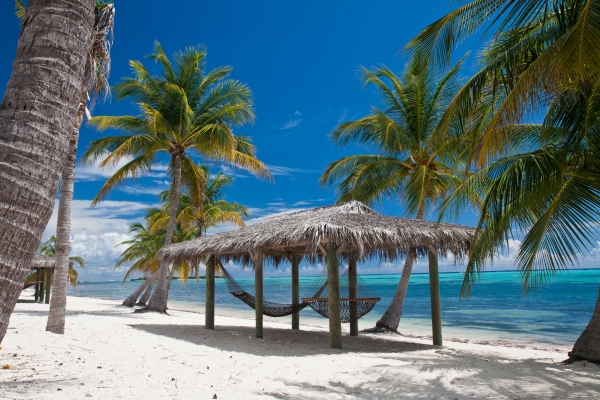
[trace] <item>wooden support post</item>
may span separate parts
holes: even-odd
[[[41,269],[41,273],[40,274],[41,278],[39,294],[39,302],[43,302],[44,300],[45,289],[46,273],[45,274],[46,269]]]
[[[50,303],[50,299],[52,280],[52,274],[53,270],[52,268],[48,268],[46,269],[45,288],[45,303],[48,304]]]
[[[205,316],[205,328],[208,329],[214,330],[214,323],[215,279],[215,262],[216,264],[215,256],[211,255],[208,260],[206,264],[206,293]]]
[[[36,269],[35,276],[34,278],[36,282],[34,286],[35,290],[34,299],[37,303],[39,296],[40,285],[39,282],[39,269]]]
[[[254,264],[255,280],[255,305],[256,327],[256,338],[263,338],[263,304],[264,300],[263,291],[263,257],[261,253],[257,253],[252,256]]]
[[[329,318],[330,340],[330,348],[342,349],[342,333],[341,326],[340,303],[339,269],[339,264],[338,257],[336,253],[337,245],[331,242],[326,244],[327,263],[328,273],[328,298]]]
[[[351,252],[348,256],[348,265],[349,295],[349,299],[355,299],[358,297],[357,288],[357,255],[355,252]],[[358,336],[358,317],[357,302],[353,301],[349,301],[350,311],[350,336]]]
[[[430,247],[428,255],[429,267],[430,290],[432,322],[433,344],[435,345],[442,346],[442,321],[441,312],[440,293],[437,249],[434,247]]]
[[[300,256],[295,255],[291,256],[292,278],[292,303],[295,307],[300,304],[299,286],[299,270]],[[292,314],[292,330],[299,330],[299,311],[297,311]]]

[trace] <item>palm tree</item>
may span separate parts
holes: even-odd
[[[231,72],[231,67],[222,67],[205,74],[204,69],[206,50],[202,47],[191,47],[175,55],[174,64],[167,57],[157,41],[154,52],[149,57],[161,65],[163,72],[160,76],[152,76],[140,62],[130,62],[135,77],[126,79],[115,88],[118,99],[130,98],[136,102],[140,109],[140,116],[104,116],[91,118],[90,123],[101,130],[111,128],[123,130],[126,135],[106,137],[92,142],[84,156],[84,162],[93,162],[104,157],[100,167],[113,166],[121,160],[130,160],[106,182],[93,201],[93,205],[108,195],[110,191],[126,180],[150,172],[158,154],[165,153],[170,156],[169,166],[173,178],[171,189],[173,195],[165,239],[165,246],[171,245],[179,202],[182,171],[190,168],[193,163],[189,153],[195,152],[205,159],[224,161],[262,177],[272,179],[265,165],[256,158],[254,146],[237,138],[233,133],[232,128],[252,121],[254,117],[249,88],[237,81],[225,79]],[[167,291],[167,263],[159,268],[158,283],[146,310],[166,313]]]
[[[91,109],[97,95],[110,92],[107,80],[110,67],[110,54],[115,10],[113,4],[97,0],[95,10],[94,28],[80,95],[80,102],[73,126],[69,146],[69,153],[63,169],[57,220],[56,249],[56,264],[54,272],[57,278],[51,298],[46,330],[60,334],[64,333],[67,294],[65,281],[67,276],[77,272],[68,266],[70,247],[71,223],[71,208],[75,177],[76,156],[77,152],[79,133],[84,116],[88,110],[88,104]]]
[[[493,3],[479,1],[467,4],[425,29],[409,46],[423,57],[431,56],[435,63],[443,65],[450,57],[454,43],[479,28],[489,20],[489,26],[497,24],[490,43],[483,51],[482,67],[458,94],[450,108],[457,110],[479,107],[483,92],[488,92],[483,98],[495,97],[482,130],[474,138],[475,166],[481,170],[467,179],[443,206],[459,209],[465,194],[477,193],[484,198],[476,236],[464,281],[462,295],[468,295],[473,280],[484,265],[484,260],[492,258],[516,232],[522,232],[524,237],[516,259],[517,267],[521,270],[525,289],[539,284],[556,271],[576,263],[594,244],[593,238],[598,234],[590,225],[597,223],[600,191],[598,161],[600,154],[598,145],[600,98],[600,54],[597,50],[597,38],[600,33],[600,3],[596,1],[537,1],[521,2],[508,0]],[[600,296],[590,323],[577,341],[570,356],[598,361],[600,357]],[[539,110],[547,111],[543,126],[523,136],[517,123]]]
[[[358,200],[369,204],[383,199],[400,200],[404,203],[408,214],[420,219],[461,180],[456,175],[461,168],[459,156],[459,139],[460,126],[451,126],[443,133],[435,130],[442,114],[458,88],[457,77],[461,61],[446,73],[437,77],[422,58],[415,57],[408,64],[402,76],[398,77],[385,66],[372,70],[362,68],[365,86],[374,85],[382,98],[385,109],[372,108],[372,114],[357,120],[341,124],[331,133],[331,137],[339,144],[345,145],[354,142],[373,148],[377,154],[347,156],[330,164],[321,178],[321,183],[328,185],[337,184],[338,201]],[[381,331],[397,331],[413,263],[417,255],[416,248],[410,248],[395,295],[389,307],[374,329]]]
[[[39,253],[45,255],[52,257],[56,257],[57,247],[57,241],[56,236],[52,235],[44,242],[40,246]],[[74,287],[76,287],[78,280],[78,274],[77,270],[73,267],[68,266],[68,277],[64,280]],[[70,256],[69,259],[74,264],[78,264],[81,268],[85,268],[85,261],[82,257],[78,256]],[[55,287],[58,283],[57,279],[54,278],[58,276],[56,273],[56,263],[52,279],[54,280],[54,285]],[[62,279],[59,276],[58,279]]]
[[[6,334],[10,317],[22,288],[22,283],[29,271],[30,262],[40,243],[43,232],[52,212],[60,178],[60,172],[68,151],[73,119],[79,102],[86,58],[93,25],[94,0],[29,0],[27,13],[37,17],[28,19],[20,34],[13,69],[5,91],[0,112],[0,212],[2,218],[0,233],[0,336],[0,343]]]

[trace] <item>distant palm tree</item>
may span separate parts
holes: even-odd
[[[118,98],[130,98],[138,104],[141,114],[137,116],[104,116],[91,118],[90,123],[101,130],[112,128],[127,132],[122,136],[110,136],[92,142],[84,156],[84,162],[94,162],[104,157],[100,167],[112,166],[122,160],[127,160],[126,164],[114,173],[100,190],[93,202],[93,205],[107,196],[109,192],[128,178],[134,178],[150,172],[158,154],[163,153],[170,155],[169,169],[173,178],[171,191],[173,195],[165,237],[165,246],[172,243],[179,201],[182,171],[188,170],[193,163],[189,153],[194,152],[208,160],[224,161],[267,179],[273,179],[265,165],[256,158],[255,149],[248,141],[233,134],[232,128],[253,121],[254,117],[249,88],[237,81],[224,79],[231,73],[231,67],[222,67],[205,74],[204,69],[206,50],[202,47],[193,47],[177,54],[173,64],[167,57],[157,41],[154,52],[148,57],[160,63],[164,72],[159,76],[152,76],[140,62],[132,61],[131,66],[136,77],[126,79],[114,89]],[[157,286],[148,304],[147,310],[166,313],[168,264],[163,264],[159,269]]]
[[[40,245],[40,253],[47,256],[56,257],[56,245],[57,241],[55,236],[53,235]],[[78,281],[78,274],[77,270],[73,267],[68,267],[68,275],[67,282],[76,288]],[[69,260],[83,268],[85,267],[85,261],[82,257],[78,256],[70,256]],[[55,271],[53,274],[53,279],[58,277]],[[56,280],[55,285],[59,283]]]
[[[459,88],[457,77],[462,60],[447,72],[438,77],[423,59],[416,57],[410,61],[401,77],[396,76],[390,69],[384,66],[373,70],[362,68],[365,86],[374,85],[382,99],[384,109],[373,108],[371,114],[355,121],[342,123],[330,135],[338,144],[345,145],[353,141],[374,150],[374,154],[362,154],[345,157],[330,164],[321,178],[321,184],[332,185],[337,184],[338,201],[358,200],[368,204],[386,199],[403,202],[407,213],[420,219],[460,182],[460,172],[463,168],[460,158],[460,126],[450,126],[443,133],[435,130],[447,106]],[[416,248],[410,248],[394,298],[375,329],[396,331],[400,320],[402,307],[416,254]]]
[[[240,226],[244,226],[243,217],[249,216],[246,208],[236,203],[229,203],[222,199],[224,189],[232,184],[231,178],[221,173],[210,179],[207,167],[197,167],[198,171],[206,175],[207,185],[204,189],[203,206],[200,210],[194,206],[198,201],[193,202],[189,193],[189,186],[184,184],[184,190],[181,195],[173,241],[175,243],[193,239],[199,236],[204,229],[224,223],[230,222]],[[133,238],[118,244],[130,246],[122,254],[115,268],[125,264],[134,262],[125,275],[124,281],[134,272],[142,272],[149,280],[124,301],[124,305],[133,306],[144,290],[150,290],[152,282],[157,278],[151,275],[159,269],[159,260],[156,256],[157,252],[163,247],[166,229],[169,220],[170,200],[170,191],[166,190],[159,195],[164,206],[148,209],[145,219],[145,226],[140,223],[135,223],[130,226],[130,233],[135,233]],[[176,271],[183,280],[184,284],[193,271],[198,279],[198,265],[191,265],[186,262],[171,268],[168,278],[169,283]]]

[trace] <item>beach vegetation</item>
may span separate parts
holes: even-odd
[[[328,165],[319,182],[327,186],[336,186],[338,202],[357,200],[367,204],[387,200],[404,203],[408,215],[422,220],[461,180],[464,169],[461,158],[461,124],[451,124],[443,131],[437,128],[442,116],[460,87],[458,77],[463,59],[443,73],[438,73],[430,66],[425,58],[414,57],[408,63],[400,77],[385,65],[373,69],[361,68],[364,85],[375,88],[382,101],[383,109],[373,107],[372,112],[365,117],[338,125],[330,135],[331,139],[340,146],[356,143],[370,149],[372,153],[347,156]],[[400,321],[401,311],[414,261],[417,256],[416,248],[410,248],[393,301],[374,329],[381,331],[396,331]]]
[[[4,93],[0,115],[0,212],[3,217],[3,228],[0,234],[0,294],[0,341],[4,338],[12,311],[23,288],[23,283],[30,270],[30,263],[39,246],[43,232],[51,216],[62,170],[56,167],[63,164],[68,152],[73,123],[74,111],[79,103],[84,72],[94,20],[94,0],[55,1],[43,0],[31,0],[27,2],[26,20],[20,32],[11,75]],[[22,134],[25,126],[31,134]]]
[[[256,156],[256,150],[248,138],[237,136],[233,133],[233,128],[254,121],[250,88],[238,81],[227,78],[232,71],[232,67],[220,67],[205,73],[206,50],[203,46],[191,47],[175,55],[173,62],[167,57],[160,44],[156,41],[154,52],[147,57],[157,62],[163,71],[160,75],[152,75],[141,62],[131,60],[130,64],[134,77],[125,79],[114,88],[117,99],[130,99],[137,104],[140,114],[136,116],[96,116],[89,122],[99,130],[114,129],[120,130],[125,134],[117,136],[108,136],[91,142],[83,158],[86,163],[100,161],[101,168],[114,166],[121,161],[127,162],[109,178],[94,199],[93,205],[107,196],[111,191],[126,181],[151,172],[159,154],[168,154],[172,198],[164,244],[166,246],[172,243],[180,197],[181,178],[194,162],[191,157],[191,152],[207,161],[220,161],[248,171],[262,178],[273,179],[267,168]],[[164,264],[158,269],[157,285],[145,310],[151,311],[166,312],[168,265]]]
[[[600,4],[595,1],[506,1],[496,2],[470,2],[425,28],[407,47],[439,68],[449,63],[457,43],[481,28],[486,29],[489,39],[482,52],[479,69],[462,88],[449,107],[459,112],[477,109],[481,114],[479,129],[470,131],[471,155],[469,166],[475,171],[443,205],[444,211],[464,209],[464,198],[478,195],[482,199],[476,237],[465,274],[462,295],[469,295],[472,284],[487,263],[507,248],[510,239],[522,236],[516,256],[516,264],[521,273],[525,290],[542,284],[559,270],[574,266],[596,245],[598,213],[600,206],[600,174],[598,136],[600,125],[600,55],[597,48],[597,39],[600,35]],[[600,361],[600,296],[590,323],[577,341],[570,357]],[[542,124],[525,134],[520,127],[543,114]]]

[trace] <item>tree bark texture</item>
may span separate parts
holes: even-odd
[[[152,292],[152,291],[154,280],[152,280],[150,284],[147,287],[139,301],[136,305],[143,306],[144,306],[147,304],[148,300],[149,299]]]
[[[0,109],[0,343],[5,336],[10,317],[20,293],[33,256],[39,245],[45,227],[52,213],[62,168],[68,152],[73,120],[79,101],[87,53],[89,49],[94,19],[95,0],[30,0],[25,20],[20,35],[12,71]]]
[[[54,280],[54,285],[47,323],[46,330],[58,334],[64,334],[67,294],[69,262],[71,225],[71,209],[74,189],[76,161],[79,133],[84,118],[87,96],[87,89],[85,82],[88,77],[84,75],[84,80],[79,107],[73,126],[69,147],[69,153],[63,169],[61,183],[57,222]],[[86,67],[86,75],[90,67]]]
[[[568,353],[569,357],[576,359],[585,359],[596,363],[600,363],[600,292],[590,321],[582,333],[577,340],[571,352]]]
[[[390,304],[381,319],[377,321],[375,329],[377,331],[383,332],[390,331],[397,332],[401,317],[403,302],[406,296],[410,278],[415,258],[416,260],[416,248],[410,248],[406,259],[404,265],[400,280],[391,303]]]
[[[136,304],[137,300],[147,287],[154,283],[154,281],[158,276],[158,271],[156,271],[137,288],[128,298],[126,298],[122,304],[129,307],[133,307]]]
[[[181,178],[181,154],[173,154],[174,168],[174,172],[171,203],[169,218],[166,231],[164,247],[171,245],[176,222],[177,210],[179,205]],[[153,311],[162,313],[166,313],[168,293],[168,286],[167,275],[169,264],[162,260],[159,268],[156,287],[145,310],[146,311]]]
[[[336,252],[337,248],[337,244],[329,242],[325,246],[326,250],[328,274],[328,279],[327,283],[328,287],[329,328],[330,332],[330,348],[342,349],[342,332],[341,325],[340,302],[339,268],[338,256]]]

